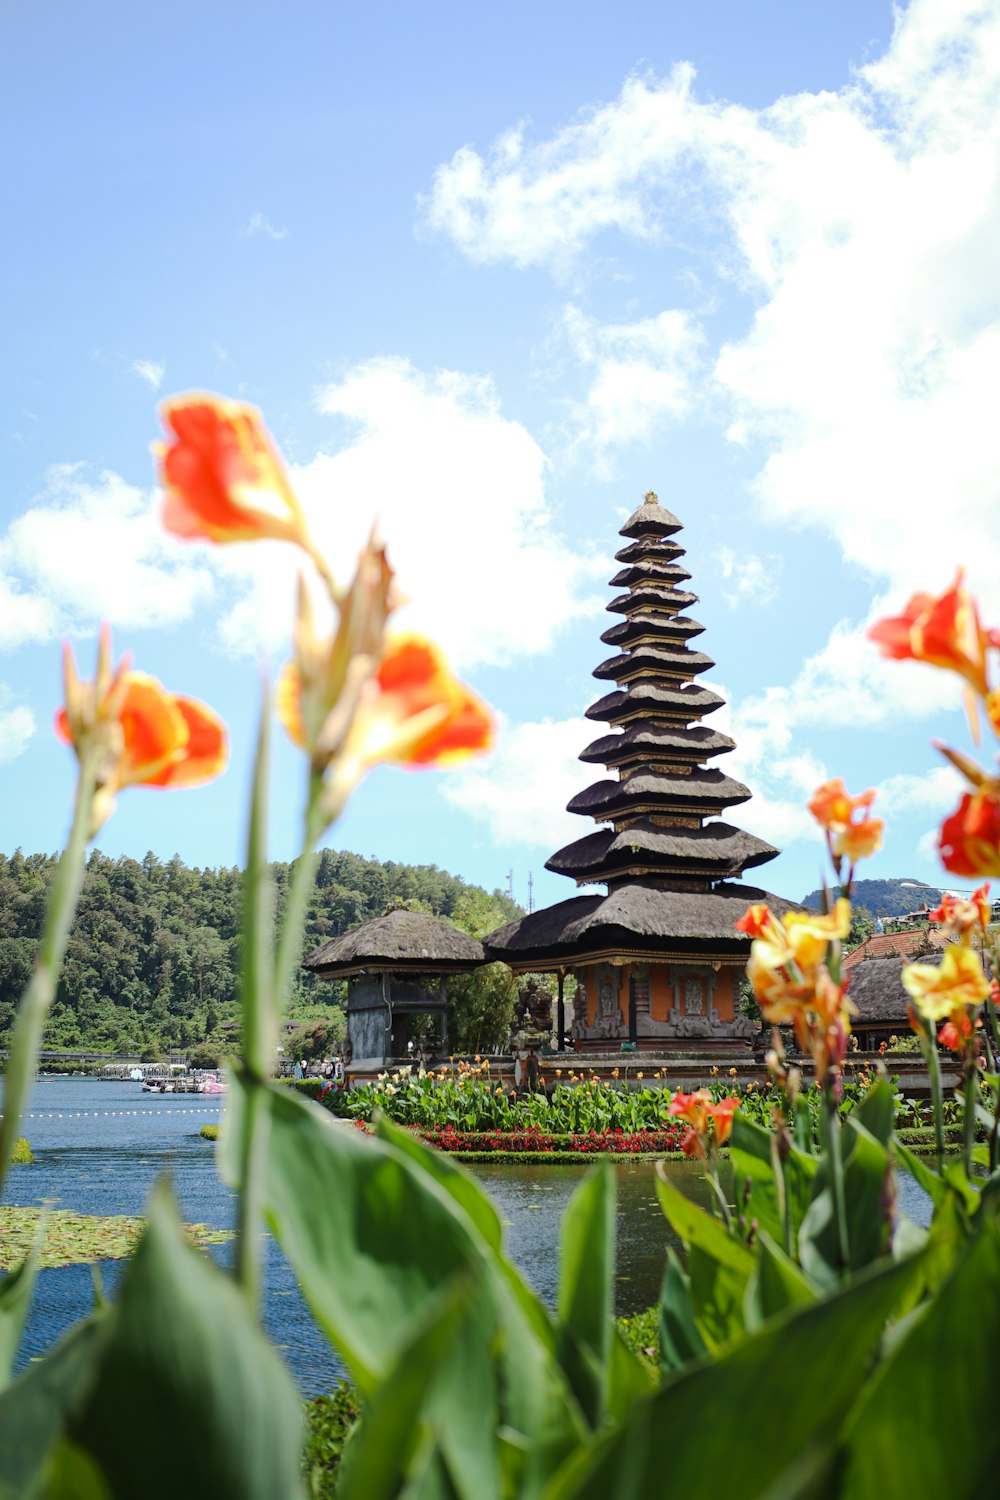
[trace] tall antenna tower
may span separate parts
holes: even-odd
[[[511,868],[507,873],[507,892],[509,899],[514,900],[513,881],[513,869]]]
[[[529,871],[528,878],[528,910],[529,914],[533,912],[533,877],[532,872]]]

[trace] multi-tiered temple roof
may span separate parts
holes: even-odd
[[[687,611],[699,601],[685,586],[692,576],[681,563],[685,552],[675,540],[682,524],[650,493],[621,530],[628,543],[615,557],[623,565],[610,582],[621,591],[607,607],[618,619],[601,637],[616,653],[596,667],[595,678],[615,686],[585,712],[604,730],[579,756],[586,765],[602,765],[608,774],[573,797],[567,807],[603,825],[554,854],[546,866],[585,885],[606,884],[608,896],[583,895],[533,914],[489,936],[488,952],[522,968],[607,954],[711,949],[714,956],[728,959],[745,951],[748,941],[732,927],[749,902],[766,899],[780,912],[789,904],[738,883],[744,870],[774,858],[779,850],[724,820],[725,810],[751,798],[749,789],[713,764],[735,746],[732,739],[704,722],[725,700],[696,680],[715,663],[691,642],[705,630]]]

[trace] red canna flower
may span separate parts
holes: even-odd
[[[881,649],[883,656],[893,659],[912,659],[955,671],[981,696],[987,696],[986,649],[997,642],[992,634],[983,631],[976,601],[963,585],[964,571],[959,569],[952,587],[939,597],[923,593],[913,595],[900,616],[883,618],[870,628],[868,635]]]
[[[941,824],[938,847],[943,866],[950,872],[965,877],[1000,876],[1000,781],[985,779],[974,792],[964,794],[956,811]]]
[[[203,539],[220,543],[268,538],[308,545],[304,518],[281,459],[255,407],[205,394],[194,393],[165,402],[160,411],[170,439],[154,446],[165,496],[162,521],[168,531],[184,539]]]
[[[718,1145],[724,1145],[731,1133],[734,1112],[739,1106],[740,1100],[734,1096],[728,1096],[709,1107],[709,1111],[712,1121],[714,1138]]]
[[[991,905],[988,898],[989,886],[987,881],[975,890],[969,898],[960,898],[945,892],[938,908],[928,912],[929,919],[944,925],[952,933],[963,936],[978,926],[984,933],[989,924],[991,913]]]

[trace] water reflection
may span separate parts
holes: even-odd
[[[4,1202],[28,1206],[46,1201],[89,1214],[140,1214],[151,1187],[165,1173],[171,1177],[184,1219],[223,1228],[233,1227],[234,1201],[215,1171],[213,1148],[198,1135],[202,1123],[219,1120],[219,1104],[193,1096],[143,1095],[136,1084],[87,1080],[42,1080],[36,1085],[22,1131],[31,1142],[37,1161],[10,1172]],[[476,1176],[496,1202],[504,1223],[508,1252],[543,1299],[553,1307],[557,1298],[560,1219],[585,1166],[489,1165],[476,1168]],[[616,1307],[621,1315],[641,1311],[658,1297],[667,1246],[674,1241],[656,1200],[653,1165],[633,1161],[614,1167],[618,1195]],[[269,1241],[265,1269],[265,1323],[305,1395],[328,1390],[340,1371],[339,1363],[309,1314],[290,1269],[276,1245]],[[92,1292],[90,1267],[79,1266],[42,1271],[18,1365],[40,1354],[91,1308]],[[709,1198],[698,1167],[688,1163],[672,1163],[668,1171],[688,1195],[705,1204]],[[899,1176],[900,1208],[919,1222],[928,1222],[928,1202],[908,1176]],[[124,1268],[121,1262],[103,1262],[101,1268],[108,1289],[113,1290]],[[232,1243],[212,1249],[220,1263],[229,1263]]]

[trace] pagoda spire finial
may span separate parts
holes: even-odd
[[[643,498],[645,504],[653,505],[654,504],[659,504],[658,494],[655,491],[651,490],[646,492]]]

